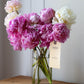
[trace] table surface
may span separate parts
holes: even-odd
[[[32,84],[32,78],[27,76],[16,76],[18,77],[13,77],[8,79],[2,80],[0,80],[0,84]],[[69,83],[58,81],[53,81],[53,83],[51,84],[75,84],[73,83]],[[45,80],[42,80],[45,82],[40,84],[47,84],[49,83]]]

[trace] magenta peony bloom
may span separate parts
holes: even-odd
[[[13,46],[14,50],[22,50],[22,45],[21,40],[22,34],[24,29],[28,29],[26,27],[27,20],[22,16],[21,16],[19,17],[18,17],[10,21],[9,26],[7,29],[8,37],[9,40],[11,45]]]
[[[14,48],[14,50],[22,50],[20,49],[24,48],[27,49],[25,48],[30,48],[31,49],[36,47],[39,43],[39,35],[38,30],[37,30],[40,25],[32,25],[34,26],[29,25],[29,23],[25,17],[24,16],[20,16],[10,21],[9,26],[7,29],[8,36],[10,43]]]
[[[26,13],[24,16],[28,21],[30,24],[35,24],[39,23],[40,19],[40,16],[36,13],[31,13],[27,15]]]
[[[17,33],[14,34],[14,33],[10,31],[10,28],[8,28],[6,29],[8,34],[8,38],[10,42],[11,45],[13,46],[14,50],[22,50],[21,41],[21,35]]]
[[[57,23],[59,24],[55,24],[53,27],[53,32],[52,33],[54,40],[59,42],[64,43],[67,39],[68,38],[69,38],[70,31],[64,23]]]
[[[51,8],[44,8],[46,9],[42,9],[40,13],[40,17],[42,22],[47,23],[51,23],[52,21],[52,19],[55,15],[55,11]]]
[[[22,16],[20,16],[10,21],[9,26],[10,31],[14,33],[17,33],[22,34],[24,32],[22,31],[28,28],[28,23],[26,19]]]
[[[21,41],[22,43],[22,47],[26,49],[26,48],[33,49],[39,44],[39,34],[35,29],[31,29],[28,33],[28,31],[24,31],[26,32],[22,35]]]
[[[10,38],[10,44],[13,46],[14,50],[22,50],[21,41],[21,35],[17,34],[12,34]]]
[[[39,32],[40,33],[40,37],[41,43],[40,47],[45,47],[49,48],[50,45],[51,44],[49,43],[53,41],[53,37],[51,36],[52,30],[53,32],[52,27],[54,25],[50,24],[44,24],[46,25],[42,25]]]

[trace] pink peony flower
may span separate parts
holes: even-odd
[[[14,49],[15,50],[22,50],[21,41],[21,35],[19,34],[11,34],[9,38],[11,46],[12,45]]]
[[[8,37],[9,40],[11,45],[13,46],[14,50],[22,50],[20,49],[24,48],[27,49],[25,48],[30,48],[31,49],[36,47],[39,43],[39,34],[36,28],[40,26],[39,25],[35,26],[34,24],[34,26],[30,26],[28,23],[27,19],[23,16],[20,16],[10,21],[9,26],[7,29]]]
[[[28,21],[30,24],[35,24],[39,23],[40,19],[40,16],[36,13],[31,13],[27,15],[26,13],[24,16]]]
[[[59,42],[64,43],[67,39],[68,38],[69,38],[70,31],[64,23],[57,23],[59,24],[55,24],[53,27],[53,32],[52,33],[54,40]]]
[[[28,21],[23,17],[25,16],[20,16],[10,21],[9,26],[11,32],[16,33],[16,32],[21,34],[25,31],[23,30],[27,30],[29,25]]]
[[[55,11],[51,8],[44,8],[46,9],[42,9],[40,13],[40,17],[42,22],[47,23],[51,23],[52,19],[55,15]]]
[[[51,36],[52,30],[53,32],[52,27],[54,25],[50,24],[44,24],[46,25],[42,25],[40,28],[40,32],[39,30],[41,43],[40,47],[45,47],[49,48],[50,44],[50,42],[54,41],[53,40],[53,37]]]
[[[7,1],[5,8],[5,11],[8,13],[14,12],[19,10],[20,9],[22,5],[21,4],[18,0],[10,0],[12,1]]]
[[[22,43],[22,47],[26,49],[29,48],[30,49],[34,49],[39,43],[39,34],[35,29],[31,29],[28,33],[28,31],[24,31],[26,32],[22,35],[21,41]]]

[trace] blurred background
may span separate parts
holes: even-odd
[[[75,13],[77,17],[76,24],[73,25],[72,28],[70,37],[66,43],[62,44],[61,49],[61,68],[59,69],[53,69],[53,79],[63,81],[69,82],[78,83],[84,84],[84,43],[84,27],[83,23],[84,25],[84,0],[19,0],[21,1],[23,6],[21,10],[19,11],[23,14],[27,13],[34,12],[40,13],[40,10],[46,7],[47,8],[51,7],[52,8],[56,10],[64,6],[67,6],[71,8]],[[25,52],[25,50],[19,51],[14,51],[12,47],[11,47],[7,38],[6,27],[5,29],[4,23],[4,19],[6,15],[4,8],[5,4],[7,0],[0,0],[0,79],[3,79],[19,75],[31,76],[32,72],[32,55],[31,50],[27,49]]]

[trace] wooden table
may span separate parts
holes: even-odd
[[[2,80],[0,80],[0,84],[32,84],[32,78],[31,77],[23,76],[16,76],[18,77],[13,77],[8,79]],[[53,84],[72,84],[74,83],[69,83],[57,81],[53,81]],[[43,84],[48,84],[46,80],[43,81],[46,83],[40,83]]]

